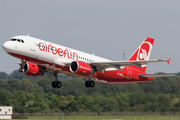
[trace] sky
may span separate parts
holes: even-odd
[[[180,0],[151,0],[147,1],[143,0],[50,0],[1,0],[0,5],[0,72],[4,71],[10,73],[14,70],[20,67],[16,63],[21,61],[5,53],[2,48],[3,43],[9,40],[14,36],[19,35],[28,35],[48,41],[92,54],[95,53],[95,55],[116,61],[120,61],[124,60],[123,56],[123,52],[125,52],[125,60],[128,60],[129,58],[143,41],[147,36],[155,39],[154,45],[151,54],[150,59],[166,59],[171,58],[170,64],[165,63],[150,63],[147,68],[147,73],[155,73],[159,72],[174,73],[180,72],[180,53],[179,55],[180,47]]]

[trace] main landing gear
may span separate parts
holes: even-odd
[[[59,80],[58,82],[58,73],[57,72],[53,72],[53,76],[54,76],[56,80],[52,82],[52,87],[55,88],[61,88],[62,84]]]
[[[92,89],[95,85],[95,82],[91,80],[91,75],[89,75],[89,81],[88,79],[85,83],[85,85],[87,88],[92,87]]]

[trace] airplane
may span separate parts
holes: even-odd
[[[52,82],[52,88],[61,88],[62,84],[58,79],[58,73],[63,74],[74,77],[81,78],[86,78],[85,85],[88,88],[92,88],[96,85],[94,81],[105,83],[119,84],[134,83],[138,83],[152,81],[154,77],[161,77],[176,76],[171,74],[147,74],[145,71],[148,63],[162,62],[166,62],[169,64],[170,59],[163,59],[149,60],[154,41],[154,38],[147,37],[132,55],[128,61],[114,61],[97,56],[93,54],[90,54],[70,48],[60,45],[39,39],[34,37],[22,35],[18,35],[11,38],[11,40],[4,43],[3,46],[4,51],[10,55],[21,60],[20,64],[19,72],[25,75],[30,76],[34,76],[44,75],[44,73],[49,71],[53,71],[53,76],[55,77],[55,81]]]

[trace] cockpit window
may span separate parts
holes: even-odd
[[[24,43],[24,40],[20,39],[11,39],[11,41],[17,41],[23,43]]]
[[[24,40],[21,40],[22,43],[24,43]]]
[[[11,41],[16,41],[16,39],[11,39]]]

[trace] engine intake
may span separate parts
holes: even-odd
[[[84,75],[94,74],[94,71],[89,64],[84,63],[79,61],[73,61],[70,65],[69,67],[71,72],[74,73]]]

